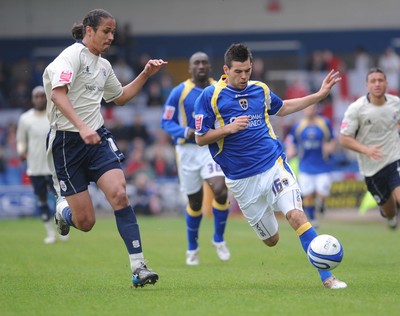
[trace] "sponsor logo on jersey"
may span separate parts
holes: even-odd
[[[85,66],[87,67],[84,67],[83,73],[86,74],[90,74],[90,71],[89,66]]]
[[[62,71],[59,78],[59,82],[70,82],[73,74],[73,72],[69,70],[66,70]]]
[[[201,114],[197,114],[195,117],[195,129],[198,131],[200,131],[202,127],[203,117],[203,115]]]
[[[254,127],[261,126],[263,122],[263,114],[261,113],[257,113],[259,114],[253,114],[249,115],[249,123],[247,127],[248,128]]]
[[[175,111],[175,107],[168,105],[166,106],[165,106],[163,115],[163,119],[167,120],[171,120],[173,117]]]
[[[243,110],[247,110],[248,108],[248,103],[247,99],[240,99],[238,100],[239,104]]]
[[[240,94],[237,94],[236,93],[235,98],[244,97],[248,96],[248,94],[242,94],[244,95]]]

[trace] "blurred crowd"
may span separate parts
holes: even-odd
[[[170,73],[163,71],[147,82],[143,90],[131,103],[126,105],[134,115],[117,115],[116,105],[110,104],[103,104],[103,112],[107,126],[112,132],[125,156],[124,169],[131,188],[133,199],[137,204],[134,209],[143,214],[156,214],[163,211],[161,194],[158,185],[169,179],[177,180],[177,173],[174,147],[169,137],[159,126],[162,107],[174,85],[178,84]],[[372,56],[360,46],[350,58],[344,58],[328,50],[314,51],[311,55],[305,69],[296,69],[292,72],[287,72],[284,87],[279,86],[278,79],[268,75],[268,61],[264,58],[255,56],[252,79],[265,81],[283,99],[303,96],[318,89],[323,75],[331,69],[338,69],[342,76],[342,81],[332,95],[320,105],[321,113],[331,119],[337,131],[345,108],[354,100],[365,93],[365,78],[370,67],[377,66],[383,69],[388,77],[389,93],[398,94],[400,77],[400,58],[393,47],[389,47],[379,55]],[[25,165],[19,160],[16,150],[15,136],[17,119],[5,119],[3,112],[14,110],[21,113],[31,108],[31,92],[33,87],[42,84],[42,74],[48,61],[44,59],[23,59],[10,65],[0,60],[0,116],[4,117],[0,122],[0,185],[12,185],[27,184],[29,180],[25,173]],[[133,61],[125,57],[131,55],[128,50],[109,59],[117,76],[123,85],[131,81],[143,68],[150,56],[143,54]],[[283,139],[297,117],[290,117],[274,122],[277,134]],[[354,165],[354,161],[347,154],[339,151],[335,158],[339,166]],[[219,73],[214,68],[215,76],[218,79]],[[152,115],[146,115],[151,110]]]

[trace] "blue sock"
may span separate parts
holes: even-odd
[[[199,229],[202,218],[202,214],[201,210],[197,211],[193,211],[190,207],[189,204],[186,209],[186,224],[187,230],[188,246],[188,250],[194,250],[198,248],[198,241]]]
[[[141,241],[139,228],[135,214],[133,209],[130,205],[120,210],[114,211],[114,213],[116,220],[117,227],[121,237],[124,241],[129,254],[134,254],[141,253],[142,251]]]
[[[317,235],[315,229],[311,226],[312,225],[308,222],[298,228],[296,232],[298,235],[302,246],[304,251],[307,253],[307,251],[308,247],[311,242]],[[332,272],[325,270],[318,270],[318,271],[320,275],[321,281],[325,281],[328,278],[332,276]]]
[[[229,214],[229,208],[228,210],[229,201],[227,201],[224,206],[220,204],[215,200],[213,200],[212,205],[212,210],[214,217],[214,233],[213,240],[216,242],[220,242],[224,241],[224,233],[228,216]]]
[[[76,228],[76,227],[72,220],[72,213],[70,207],[66,207],[62,210],[61,215],[62,217],[68,224],[69,225]]]
[[[314,205],[312,206],[306,206],[305,205],[304,210],[309,220],[314,220],[315,218],[315,207]]]

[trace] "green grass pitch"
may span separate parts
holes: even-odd
[[[138,217],[145,254],[149,267],[159,273],[160,279],[156,285],[136,289],[131,286],[129,262],[125,247],[119,236],[113,217],[99,217],[93,230],[89,234],[71,230],[71,240],[50,245],[43,244],[44,229],[39,219],[0,220],[0,315],[229,315],[398,315],[400,311],[400,240],[399,231],[390,231],[383,222],[329,221],[322,219],[319,233],[332,234],[342,242],[344,249],[344,260],[334,272],[336,276],[349,284],[347,289],[334,291],[323,288],[316,271],[308,261],[296,235],[285,220],[280,219],[280,241],[276,247],[268,248],[262,244],[242,217],[230,217],[227,227],[226,236],[232,259],[228,262],[219,261],[211,244],[213,225],[212,219],[204,217],[200,231],[200,265],[193,267],[185,266],[186,237],[184,217]]]

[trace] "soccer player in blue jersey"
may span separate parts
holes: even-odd
[[[88,189],[89,182],[95,182],[105,195],[114,212],[117,227],[128,251],[133,283],[135,287],[157,283],[158,274],[148,269],[143,255],[141,238],[136,216],[126,193],[126,181],[121,166],[121,161],[125,158],[115,142],[112,135],[104,126],[104,120],[101,113],[101,103],[103,99],[121,106],[137,95],[149,77],[155,74],[166,62],[160,59],[149,60],[140,74],[132,81],[123,87],[119,82],[109,62],[101,56],[110,48],[116,29],[116,19],[108,12],[102,9],[96,9],[87,13],[82,22],[73,27],[72,34],[77,41],[65,49],[45,70],[43,78],[47,101],[47,114],[51,127],[48,139],[48,163],[53,175],[54,185],[59,197],[56,208],[55,220],[61,235],[67,235],[71,226],[86,232],[90,231],[95,223],[95,212]]]
[[[207,148],[198,146],[195,141],[194,103],[205,87],[217,82],[209,76],[211,68],[208,55],[203,52],[196,52],[189,58],[189,72],[192,77],[176,86],[171,92],[165,104],[161,124],[162,128],[171,135],[176,146],[178,171],[181,190],[188,196],[188,204],[185,211],[188,243],[186,254],[186,265],[199,265],[199,247],[198,243],[199,229],[202,217],[203,187],[204,180],[208,183],[214,195],[212,203],[212,210],[214,217],[214,232],[212,243],[216,249],[218,257],[223,261],[228,261],[231,255],[224,239],[224,232],[229,212],[228,209],[229,201],[224,175],[220,167],[212,158]]]
[[[297,154],[299,158],[299,173],[298,180],[303,199],[303,207],[313,227],[317,228],[318,224],[315,213],[323,213],[324,209],[325,199],[329,195],[332,182],[331,177],[332,166],[328,161],[328,156],[334,152],[336,144],[331,124],[329,119],[318,114],[317,111],[317,105],[315,103],[303,110],[304,117],[295,123],[291,129],[285,140],[286,154],[289,160]]]
[[[278,223],[274,211],[281,211],[298,235],[303,249],[307,252],[308,245],[318,235],[303,211],[300,191],[292,171],[287,162],[282,143],[277,139],[269,120],[270,115],[284,116],[302,110],[311,105],[317,103],[329,95],[331,88],[341,80],[338,72],[330,71],[323,81],[319,91],[301,98],[297,98],[283,101],[269,89],[265,83],[249,80],[252,69],[252,54],[245,44],[232,44],[227,50],[224,57],[224,74],[216,84],[205,88],[195,103],[196,141],[201,146],[208,145],[211,155],[221,167],[226,177],[226,184],[236,199],[245,217],[260,239],[268,246],[275,246],[279,240]],[[339,280],[329,271],[318,270],[321,280],[326,288],[339,289],[347,287],[346,283]]]

